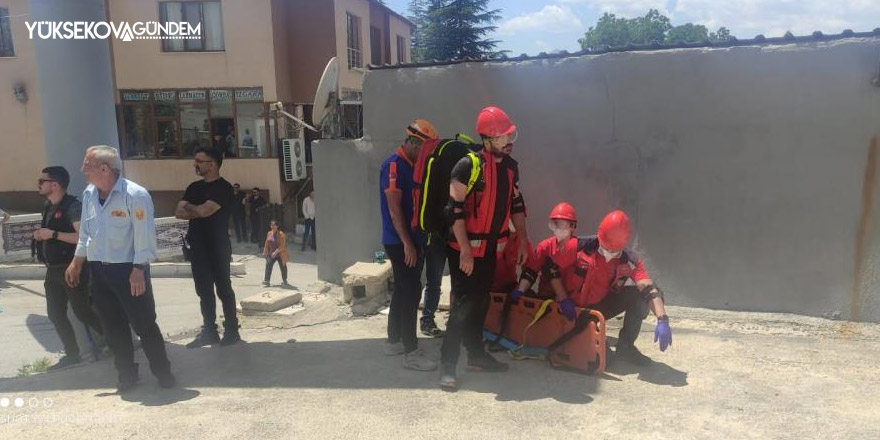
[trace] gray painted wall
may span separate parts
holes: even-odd
[[[83,158],[85,149],[92,145],[103,144],[118,147],[118,139],[109,40],[45,40],[34,38],[38,69],[37,76],[42,111],[47,165],[61,165],[66,167],[71,175],[70,194],[80,194],[86,185],[84,175],[79,171]],[[108,21],[103,0],[28,0],[28,6],[31,14],[27,22],[44,21]]]
[[[618,207],[630,212],[637,230],[632,246],[644,257],[655,281],[665,289],[670,304],[757,311],[784,311],[815,315],[840,311],[843,318],[880,322],[877,220],[880,197],[869,171],[880,158],[868,161],[871,140],[880,136],[880,89],[870,84],[878,74],[880,39],[851,39],[820,43],[620,53],[559,59],[496,63],[472,63],[427,68],[369,71],[364,84],[365,139],[357,142],[321,141],[314,150],[318,218],[322,232],[318,262],[321,279],[338,280],[340,271],[356,260],[367,261],[380,246],[377,179],[378,165],[400,142],[405,124],[415,116],[430,119],[446,137],[458,131],[472,132],[477,111],[488,104],[504,107],[518,125],[520,134],[513,155],[520,163],[523,190],[530,211],[529,226],[533,242],[547,237],[546,216],[553,204],[565,199],[575,206],[580,217],[579,234],[592,234],[604,213]]]

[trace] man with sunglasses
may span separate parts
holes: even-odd
[[[193,341],[187,344],[187,348],[195,348],[218,343],[222,346],[234,344],[240,340],[236,310],[235,294],[231,285],[230,272],[231,242],[228,229],[234,198],[233,186],[219,175],[224,153],[212,147],[200,147],[195,150],[194,161],[195,173],[202,178],[190,184],[175,211],[176,218],[189,220],[187,239],[191,249],[190,254],[192,273],[196,291],[199,297],[203,324],[202,330]],[[216,295],[220,300],[224,316],[224,334],[221,341],[217,328],[216,312],[215,285]]]
[[[467,368],[472,371],[501,372],[508,370],[508,365],[498,361],[485,351],[482,341],[482,327],[489,305],[489,293],[494,277],[497,254],[505,249],[508,244],[510,221],[520,235],[517,264],[522,265],[529,255],[529,242],[525,221],[526,206],[518,187],[518,164],[510,157],[517,134],[517,128],[505,112],[498,107],[490,106],[480,110],[476,124],[476,131],[482,137],[483,149],[479,156],[480,163],[475,165],[472,157],[464,157],[454,167],[451,174],[448,212],[453,234],[449,243],[448,253],[453,299],[447,330],[441,349],[442,373],[439,387],[451,391],[457,388],[456,366],[460,352],[460,344],[464,344],[468,352]],[[477,171],[480,180],[469,192],[468,185]]]
[[[417,119],[406,128],[406,140],[382,165],[380,171],[380,203],[382,219],[382,242],[392,265],[394,284],[394,289],[388,318],[387,335],[384,354],[389,356],[404,355],[403,364],[405,368],[421,371],[436,370],[437,364],[418,348],[417,330],[418,306],[421,296],[421,276],[424,259],[423,239],[411,222],[415,211],[413,198],[414,184],[413,176],[414,164],[425,141],[437,138],[436,130],[428,121]]]
[[[104,332],[97,313],[90,304],[87,271],[83,275],[83,280],[79,285],[69,286],[65,281],[65,271],[73,259],[79,237],[80,222],[82,205],[78,199],[66,193],[70,180],[69,172],[63,167],[57,165],[44,168],[37,182],[39,194],[46,198],[40,229],[34,231],[33,237],[37,242],[36,250],[39,261],[46,265],[46,269],[44,285],[46,294],[47,314],[63,344],[65,354],[50,370],[58,369],[77,364],[82,360],[74,329],[68,317],[67,308],[69,303],[76,317],[101,340]]]

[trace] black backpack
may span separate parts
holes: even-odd
[[[445,234],[450,226],[445,211],[449,198],[449,189],[452,169],[463,157],[469,157],[473,163],[471,176],[467,185],[467,192],[470,193],[479,182],[482,176],[482,168],[478,145],[468,142],[468,138],[459,136],[457,139],[443,140],[433,145],[422,145],[429,148],[422,151],[414,169],[414,177],[415,185],[413,226],[425,232]]]

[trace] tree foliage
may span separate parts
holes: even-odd
[[[488,34],[496,29],[495,23],[500,19],[500,9],[489,10],[489,0],[411,0],[409,5],[410,15],[417,28],[413,37],[413,59],[418,60],[492,56],[499,53],[496,48],[499,41],[488,38]]]
[[[657,10],[651,8],[645,16],[628,19],[605,12],[595,26],[589,28],[584,37],[578,40],[583,49],[600,49],[606,47],[618,47],[630,44],[648,44],[656,42],[669,43],[681,41],[687,42],[706,41],[726,41],[732,38],[728,29],[723,26],[714,32],[710,32],[704,25],[689,23],[677,26],[672,25],[669,18],[663,15]]]

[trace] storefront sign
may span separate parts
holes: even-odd
[[[156,91],[153,94],[155,101],[172,102],[175,100],[175,91]]]
[[[181,102],[204,102],[206,99],[206,92],[203,90],[190,90],[186,91],[180,91],[178,96]]]
[[[261,88],[256,88],[254,89],[240,89],[235,91],[235,100],[238,102],[262,102],[263,98],[263,93]]]
[[[211,90],[211,101],[215,103],[231,103],[233,96],[232,91],[228,90]]]
[[[125,102],[144,102],[149,101],[151,95],[147,92],[122,92],[122,100]]]

